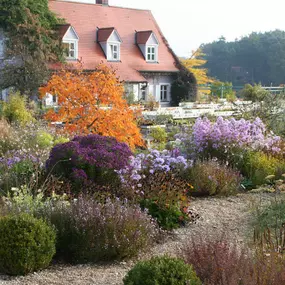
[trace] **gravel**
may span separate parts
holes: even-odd
[[[193,239],[198,243],[206,237],[212,239],[218,238],[224,236],[230,241],[237,242],[241,245],[246,244],[250,231],[249,222],[254,210],[254,205],[267,204],[275,198],[275,194],[269,193],[250,193],[224,198],[216,198],[212,197],[206,198],[199,198],[192,200],[191,209],[199,214],[200,218],[194,223],[174,231],[168,235],[164,242],[153,247],[149,252],[138,257],[138,259],[126,262],[119,262],[110,264],[82,265],[75,266],[54,264],[47,269],[24,277],[12,277],[0,275],[0,285],[39,285],[43,284],[54,285],[69,285],[73,284],[88,285],[123,285],[122,279],[130,268],[135,264],[137,260],[146,259],[154,255],[170,254],[174,256],[177,255],[185,243],[189,242]]]

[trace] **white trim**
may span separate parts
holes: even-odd
[[[122,43],[122,40],[119,34],[115,28],[113,31],[114,32],[112,32],[107,40],[108,41],[111,36],[115,33],[117,37],[118,38],[120,43]]]
[[[159,86],[159,102],[167,102],[167,103],[171,101],[170,94],[171,96],[171,84],[169,83],[160,83]],[[167,86],[167,90],[165,91],[167,91],[166,98],[167,96],[166,100],[162,100],[161,97],[161,90],[162,92],[161,87],[163,86]]]
[[[145,49],[146,61],[149,62],[158,62],[158,45],[146,45]],[[151,49],[154,48],[154,59],[148,59],[148,55],[153,55],[153,53],[149,53],[148,50],[150,47]]]
[[[107,42],[107,60],[110,61],[120,61],[120,55],[121,43],[119,42]],[[117,51],[114,53],[114,51],[112,51],[112,46],[116,46],[117,47]],[[116,53],[117,54],[117,58],[114,58],[114,54]]]
[[[73,43],[74,45],[74,54],[73,58],[72,56],[66,56],[66,59],[69,60],[77,60],[78,58],[78,40],[74,39],[72,40],[68,40],[66,39],[62,41],[62,44],[69,44],[69,45]]]
[[[75,35],[75,38],[66,38],[66,40],[76,40],[74,39],[79,40],[79,37],[77,33],[73,27],[74,26],[70,26],[66,32],[63,37],[63,40],[65,38],[66,34],[68,34],[71,29]]]

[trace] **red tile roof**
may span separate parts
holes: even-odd
[[[110,28],[101,28],[98,30],[97,39],[98,42],[106,42],[111,35],[114,30],[114,27]]]
[[[147,10],[141,10],[109,6],[105,6],[93,4],[86,4],[73,2],[49,1],[49,8],[73,26],[80,38],[79,43],[79,59],[83,59],[84,69],[92,70],[97,65],[102,62],[107,62],[105,55],[96,38],[97,28],[108,27],[115,27],[122,40],[120,55],[121,62],[107,63],[115,68],[121,80],[132,82],[145,82],[146,80],[138,71],[169,72],[178,72],[175,55],[171,51],[151,12]],[[160,44],[158,50],[158,63],[147,63],[144,58],[139,48],[136,44],[136,31],[152,31],[156,36]]]
[[[60,24],[62,25],[58,25],[57,29],[58,27],[58,30],[59,38],[62,39],[70,27],[72,25],[68,24]]]
[[[136,33],[136,40],[137,44],[146,44],[152,33],[152,31],[140,31]]]

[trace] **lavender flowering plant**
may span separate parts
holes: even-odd
[[[101,202],[95,200],[90,197],[79,196],[78,199],[71,201],[69,205],[59,203],[54,206],[49,208],[44,215],[57,229],[57,257],[76,263],[94,262],[105,260],[123,259],[135,256],[141,251],[149,248],[158,236],[159,230],[155,221],[144,211],[142,211],[138,205],[133,205],[127,201],[107,199]]]
[[[258,117],[253,121],[243,119],[237,120],[235,118],[227,119],[220,117],[217,118],[216,122],[211,122],[208,118],[204,117],[205,118],[198,118],[195,123],[190,134],[179,134],[177,137],[181,142],[188,155],[208,153],[218,151],[224,153],[230,152],[231,150],[236,149],[264,150],[274,152],[278,152],[279,150],[280,137],[276,136],[272,133],[266,130],[266,127]]]
[[[166,172],[178,173],[188,167],[192,165],[192,162],[185,159],[180,153],[179,149],[175,149],[171,151],[165,150],[164,151],[152,150],[147,154],[142,153],[137,155],[130,158],[130,163],[126,167],[119,170],[117,172],[120,176],[122,182],[126,184],[131,182],[133,188],[135,183],[138,188],[140,188],[140,181],[148,175],[152,175],[156,172]]]

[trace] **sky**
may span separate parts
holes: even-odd
[[[264,0],[195,0],[109,0],[110,5],[151,10],[159,25],[164,35],[177,55],[186,57],[191,55],[191,51],[195,50],[203,43],[208,43],[218,39],[219,37],[224,36],[227,41],[232,41],[253,32],[260,32],[271,31],[277,29],[285,30],[285,0],[272,0],[268,1]]]

